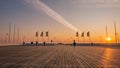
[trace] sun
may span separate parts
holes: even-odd
[[[107,37],[106,40],[109,41],[112,39],[109,37]]]

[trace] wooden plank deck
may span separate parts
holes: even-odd
[[[60,45],[58,46],[12,46],[0,47],[0,68],[120,68],[120,48],[109,48],[105,47],[89,46],[75,46],[77,47],[69,46]]]

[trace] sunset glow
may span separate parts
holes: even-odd
[[[107,41],[111,41],[111,38],[109,37],[106,38]]]
[[[120,68],[120,14],[120,0],[0,0],[0,68],[54,68]]]
[[[104,1],[93,0],[87,1],[89,0],[59,0],[53,1],[55,0],[15,0],[9,1],[5,0],[1,0],[0,5],[1,12],[0,13],[0,39],[1,43],[5,43],[9,41],[9,27],[11,23],[11,30],[10,39],[12,44],[14,41],[14,39],[16,43],[18,39],[18,25],[19,27],[19,42],[21,42],[24,40],[27,42],[36,41],[36,39],[35,34],[37,30],[39,33],[39,37],[41,32],[44,32],[44,41],[47,41],[47,38],[45,36],[45,32],[48,31],[50,35],[49,40],[53,40],[57,42],[70,42],[74,40],[78,40],[78,38],[75,37],[76,32],[79,31],[79,39],[79,43],[87,43],[89,42],[89,38],[86,35],[87,31],[90,31],[90,38],[91,42],[98,43],[104,43],[107,41],[105,40],[112,42],[110,43],[114,43],[115,42],[114,23],[115,21],[117,29],[116,30],[118,35],[120,34],[119,29],[120,31],[119,25],[120,27],[120,13],[119,15],[120,9],[120,2],[119,0],[115,1],[109,0],[111,1],[106,0],[108,1],[102,0]],[[110,37],[110,38],[105,39],[106,37],[106,33],[105,28],[106,30],[106,24],[108,27],[108,33]],[[84,40],[82,36],[81,38],[81,33],[83,32],[85,33]],[[43,42],[43,39],[40,37],[38,38],[40,42]],[[15,29],[15,33],[14,30],[14,25],[16,25]]]

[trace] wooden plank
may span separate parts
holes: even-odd
[[[89,46],[79,46],[75,47],[71,46],[64,46],[58,45],[60,46],[12,46],[0,47],[0,68],[94,68],[92,67],[97,68],[95,67],[102,68],[107,67],[116,68],[120,68],[120,53],[120,48],[114,48],[110,47],[110,48],[105,47]]]

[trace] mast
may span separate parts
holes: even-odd
[[[106,38],[108,38],[108,29],[106,24]]]
[[[14,30],[13,41],[15,44],[15,40],[16,30],[16,25],[14,25]]]
[[[108,38],[108,28],[106,24],[106,39]],[[107,39],[106,41],[107,45],[108,43]]]
[[[18,27],[18,32],[17,39],[17,43],[19,43],[19,25]]]
[[[116,26],[116,22],[114,20],[114,24],[115,36],[115,43],[117,43],[117,33]]]
[[[10,44],[11,40],[11,24],[9,24],[9,39],[8,41]]]

